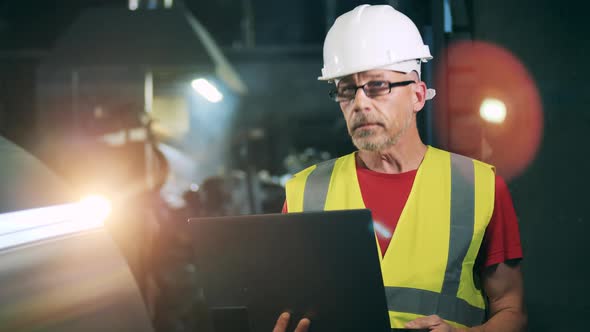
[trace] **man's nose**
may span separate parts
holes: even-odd
[[[356,112],[363,111],[367,111],[371,109],[369,107],[370,103],[370,99],[362,88],[358,88],[355,93],[355,96],[352,102],[353,104],[353,110]]]

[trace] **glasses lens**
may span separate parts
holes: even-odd
[[[330,90],[329,93],[330,100],[331,99],[337,102],[339,101],[338,94],[338,90]]]
[[[369,81],[364,87],[365,94],[370,97],[379,96],[387,94],[390,92],[389,82],[383,81]]]
[[[354,86],[341,86],[343,87],[338,87],[336,91],[335,89],[331,94],[332,99],[333,99],[338,102],[348,101],[354,98],[355,96],[356,91],[356,87]]]
[[[373,97],[385,95],[391,92],[391,87],[405,86],[416,82],[412,81],[406,81],[391,83],[387,81],[370,81],[362,86],[365,93],[367,97]],[[352,85],[346,86],[344,85],[339,87],[335,90],[329,91],[330,98],[338,102],[342,102],[349,101],[355,98],[356,92],[359,87]]]

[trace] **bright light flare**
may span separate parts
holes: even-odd
[[[109,199],[103,196],[97,195],[89,195],[91,196],[84,197],[77,206],[78,212],[77,210],[78,218],[82,220],[86,219],[101,223],[105,221],[111,213],[112,209],[112,205]]]
[[[523,173],[535,159],[543,137],[543,110],[541,99],[535,81],[519,58],[503,47],[484,41],[470,40],[452,42],[442,55],[438,62],[435,85],[438,92],[439,103],[434,113],[436,132],[442,147],[494,165],[498,174],[508,181]]]
[[[373,220],[373,227],[375,232],[379,234],[384,238],[391,238],[393,234],[392,233],[389,229],[380,222],[375,220]]]
[[[210,102],[215,103],[220,102],[223,98],[223,96],[219,90],[215,86],[205,79],[201,78],[200,79],[196,79],[191,82],[192,88]]]
[[[491,123],[500,124],[504,122],[507,113],[506,109],[506,105],[500,100],[492,98],[486,98],[482,103],[479,110],[481,117],[486,121]]]
[[[15,246],[89,230],[102,228],[112,209],[111,202],[105,197],[96,195],[92,195],[84,198],[79,202],[5,213],[0,215],[0,249],[9,248]]]

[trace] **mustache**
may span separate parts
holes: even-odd
[[[351,132],[354,131],[360,127],[371,124],[372,125],[378,125],[383,127],[385,126],[383,122],[379,121],[379,119],[373,119],[366,115],[361,113],[360,115],[352,119],[352,122],[350,128],[351,128]]]

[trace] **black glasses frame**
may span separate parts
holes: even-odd
[[[378,81],[370,81],[362,85],[358,86],[349,86],[345,88],[350,89],[354,89],[354,93],[353,93],[351,98],[345,98],[338,95],[338,89],[331,90],[329,93],[331,99],[337,102],[344,102],[352,100],[356,94],[356,93],[361,87],[366,96],[372,98],[374,97],[384,95],[391,93],[391,89],[396,87],[406,86],[417,82],[411,80],[396,82]],[[365,87],[374,82],[387,82],[389,88],[387,92],[376,95],[370,95]]]

